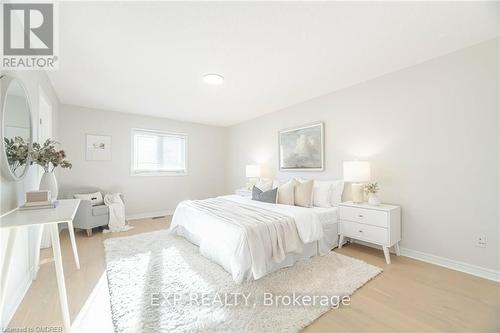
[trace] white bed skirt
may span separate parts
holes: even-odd
[[[327,253],[338,246],[339,225],[337,221],[334,223],[323,223],[323,238],[318,241],[318,251],[319,255],[323,255]]]
[[[269,268],[269,273],[271,273],[285,267],[293,266],[297,261],[310,259],[312,257],[326,254],[334,248],[338,246],[338,223],[329,223],[327,224],[323,224],[323,237],[321,240],[305,244],[303,252],[298,254],[296,253],[289,253],[284,260],[278,263],[274,263],[272,267]],[[180,225],[177,227],[176,234],[185,238],[190,242],[199,247],[200,241],[196,235],[188,231]],[[253,280],[251,271],[249,270],[246,274],[245,279],[246,281]]]

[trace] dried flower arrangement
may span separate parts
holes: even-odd
[[[364,186],[364,192],[368,194],[371,193],[376,194],[380,189],[377,182],[373,182],[375,183],[368,183],[365,185]]]
[[[20,167],[26,164],[28,160],[29,154],[29,148],[27,144],[22,137],[17,136],[12,139],[4,138],[5,151],[7,156],[7,160],[9,164],[11,170],[14,172]]]
[[[22,137],[17,136],[12,139],[4,138],[4,144],[8,162],[12,171],[14,171],[18,168],[28,163],[28,157],[31,158],[30,164],[34,163],[39,165],[43,168],[45,172],[52,172],[56,167],[60,166],[63,168],[71,168],[72,164],[67,160],[64,150],[56,150],[56,145],[59,143],[52,139],[48,139],[41,145],[38,143],[33,143],[31,151],[29,149],[28,145]]]
[[[55,168],[59,166],[63,168],[72,168],[72,164],[66,159],[66,155],[64,150],[56,150],[56,145],[59,143],[52,139],[48,139],[41,145],[38,143],[33,143],[33,147],[31,152],[31,156],[33,163],[40,165],[44,170],[46,172],[52,172]]]

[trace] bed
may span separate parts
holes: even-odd
[[[338,245],[338,207],[325,208],[315,207],[309,208],[260,202],[236,195],[229,195],[205,200],[190,200],[181,202],[175,210],[170,228],[172,233],[183,237],[200,248],[200,253],[204,256],[220,265],[232,275],[234,281],[239,283],[258,279],[281,268],[293,265],[296,261],[308,259],[314,256],[323,255]]]

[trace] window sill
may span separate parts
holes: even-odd
[[[146,177],[169,177],[182,176],[186,176],[189,174],[186,172],[169,172],[165,171],[167,172],[131,172],[131,176]]]

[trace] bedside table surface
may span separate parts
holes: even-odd
[[[369,205],[367,202],[358,204],[351,201],[347,201],[339,204],[339,206],[343,206],[350,207],[368,209],[385,211],[389,211],[391,210],[400,208],[400,206],[387,204],[381,204],[377,206]]]
[[[252,191],[250,190],[245,189],[243,188],[244,189],[239,189],[235,190],[235,194],[242,196],[250,196],[252,195]]]

